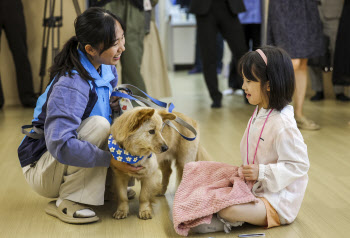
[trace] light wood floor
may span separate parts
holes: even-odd
[[[157,198],[153,220],[142,221],[136,217],[138,206],[137,199],[131,200],[131,214],[126,220],[113,220],[112,215],[116,206],[109,202],[100,207],[96,207],[96,211],[101,219],[98,223],[86,225],[69,225],[45,214],[44,209],[50,199],[41,197],[31,190],[24,179],[17,157],[17,148],[23,137],[20,132],[20,126],[31,122],[33,111],[19,107],[5,107],[0,113],[0,182],[0,237],[82,237],[86,238],[107,237],[146,237],[179,237],[175,232],[169,216],[175,191],[174,176],[172,176],[171,185],[164,197]],[[342,103],[331,100],[314,103],[307,100],[305,104],[305,114],[319,123],[323,128],[319,131],[302,131],[308,150],[311,166],[309,173],[309,183],[302,207],[296,220],[293,224],[268,230],[258,227],[248,225],[234,229],[231,234],[219,233],[206,234],[192,237],[235,237],[239,234],[265,232],[267,237],[275,238],[280,237],[284,238],[339,237],[349,237],[350,211],[350,130],[350,104]],[[203,79],[201,75],[188,76],[185,72],[171,73],[171,82],[173,90],[173,97],[165,100],[174,102],[177,111],[182,112],[198,120],[201,126],[201,142],[216,161],[224,162],[240,166],[239,144],[249,118],[255,108],[245,104],[241,96],[228,96],[224,98],[223,108],[213,110],[209,107],[210,101]],[[221,89],[225,88],[225,80],[220,79]],[[139,184],[134,188],[139,193]]]

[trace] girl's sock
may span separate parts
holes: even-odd
[[[96,216],[95,212],[90,209],[84,209],[82,210],[77,211],[74,213],[74,217],[79,218],[87,218]],[[59,206],[63,200],[60,198],[58,198],[56,202],[56,206],[59,207]]]
[[[202,224],[193,228],[191,228],[191,232],[196,233],[207,233],[216,232],[225,231],[225,233],[230,233],[232,227],[236,227],[241,226],[245,223],[243,222],[238,222],[232,223],[228,222],[222,218],[217,214],[213,214],[213,216],[210,224]]]
[[[210,224],[202,224],[198,226],[191,228],[191,232],[196,233],[208,233],[215,232],[224,231],[224,225],[217,217],[214,213]]]
[[[225,220],[218,215],[220,214],[215,214],[217,215],[217,219],[221,221],[224,225],[224,229],[225,233],[230,233],[232,227],[236,227],[241,226],[245,223],[241,221],[239,221],[232,223]]]

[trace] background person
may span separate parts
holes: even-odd
[[[245,8],[246,6],[246,11],[238,14],[239,19],[242,25],[245,37],[246,45],[248,50],[256,50],[261,44],[261,11],[262,13],[261,4],[261,0],[244,0]],[[234,93],[239,95],[239,94],[243,95],[243,92],[241,88],[242,85],[238,83],[241,82],[239,73],[237,71],[237,62],[238,60],[233,57],[230,66],[230,71],[228,83],[229,88],[222,93],[225,95],[230,95]]]
[[[317,57],[323,55],[324,51],[322,25],[320,19],[316,1],[302,0],[288,0],[284,1],[274,0],[269,1],[267,36],[267,44],[272,45],[279,46],[288,52],[292,59],[295,73],[295,80],[296,84],[293,101],[294,103],[295,118],[299,128],[309,130],[316,130],[320,129],[320,126],[305,116],[303,111],[303,107],[307,85],[307,59]]]
[[[334,64],[333,78],[332,79],[334,85],[350,86],[350,50],[349,46],[350,38],[350,0],[345,0],[340,20],[339,25],[337,36],[335,49]]]
[[[149,31],[149,25],[151,20],[150,15],[145,15],[149,11],[157,4],[158,0],[113,0],[105,5],[105,8],[112,12],[121,18],[124,23],[126,28],[125,33],[126,40],[125,48],[128,49],[123,55],[121,59],[122,71],[122,80],[123,84],[130,84],[137,87],[146,93],[148,91],[141,73],[141,65],[144,48],[144,39],[147,28]]]
[[[221,108],[222,94],[219,90],[218,85],[218,80],[216,68],[217,68],[217,59],[216,36],[219,31],[228,44],[233,56],[238,59],[247,51],[242,27],[239,21],[237,14],[246,10],[242,0],[191,0],[190,12],[196,14],[198,40],[203,67],[204,78],[212,101],[211,108]]]
[[[318,5],[321,20],[323,25],[323,32],[329,39],[329,45],[325,46],[329,49],[331,66],[333,66],[334,59],[335,43],[338,29],[339,21],[341,14],[344,0],[320,0]],[[324,99],[323,80],[323,72],[321,68],[316,66],[310,66],[309,64],[308,71],[311,79],[312,87],[316,94],[309,99],[312,101],[318,101]],[[345,102],[350,100],[344,93],[344,86],[338,85],[333,85],[334,92],[336,96],[336,100]]]
[[[24,107],[30,107],[34,108],[36,104],[37,98],[34,91],[31,66],[28,58],[27,49],[28,49],[26,40],[26,28],[24,16],[23,11],[23,6],[21,0],[0,0],[0,38],[1,36],[2,29],[4,29],[9,46],[12,53],[15,65],[16,71],[17,84],[18,92],[21,103]],[[2,88],[0,84],[0,95],[3,95]],[[4,101],[0,104],[0,109]]]

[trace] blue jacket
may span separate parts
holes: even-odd
[[[244,0],[244,4],[246,8],[246,11],[242,13],[239,13],[238,16],[240,20],[241,24],[261,24],[261,18],[262,16],[261,11],[262,13],[261,4],[261,0]]]
[[[85,55],[85,54],[78,50],[81,63],[87,71],[96,80],[92,81],[87,81],[83,79],[73,70],[74,74],[71,79],[68,75],[55,78],[39,98],[34,113],[34,117],[32,125],[44,130],[44,137],[40,139],[34,139],[26,136],[19,147],[18,150],[19,159],[22,167],[34,163],[48,150],[60,163],[73,166],[82,167],[94,167],[101,166],[108,167],[110,163],[111,153],[100,149],[96,146],[86,141],[78,140],[77,130],[83,120],[91,116],[97,115],[105,117],[111,124],[112,120],[112,112],[109,103],[109,98],[113,89],[117,85],[118,77],[115,66],[105,65],[101,65],[101,73],[99,74]]]

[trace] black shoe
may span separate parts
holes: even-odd
[[[350,101],[350,97],[348,97],[343,93],[339,93],[341,94],[336,94],[336,100],[346,102]]]
[[[319,101],[324,99],[324,95],[323,91],[319,91],[321,92],[316,92],[316,94],[312,97],[309,99],[312,101]]]
[[[34,108],[36,107],[36,103],[38,98],[35,96],[31,97],[27,97],[22,99],[21,100],[23,107],[30,108]]]
[[[202,69],[195,67],[189,71],[188,70],[188,74],[195,74],[202,73]]]
[[[221,101],[215,101],[211,104],[211,108],[221,108],[222,104],[221,106]]]

